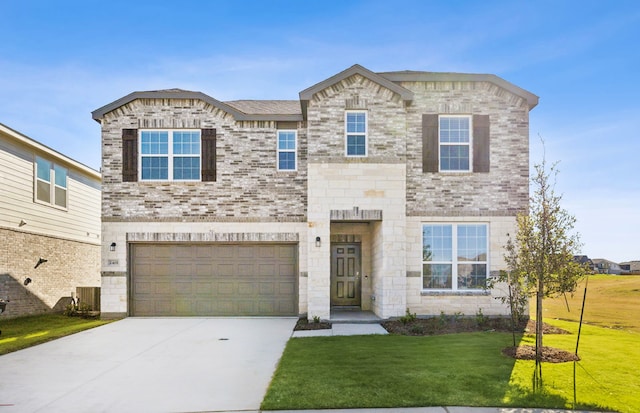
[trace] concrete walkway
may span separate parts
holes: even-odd
[[[364,324],[356,323],[352,324],[342,323],[340,324],[332,324],[332,328],[328,329],[294,331],[291,337],[308,337],[327,336],[350,335],[369,335],[373,334],[382,335],[389,333],[379,324]]]

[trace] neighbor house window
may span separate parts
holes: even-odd
[[[367,156],[367,113],[362,111],[348,111],[346,114],[346,156]]]
[[[297,163],[297,132],[294,130],[278,130],[277,135],[277,169],[280,171],[295,171],[297,168],[296,161]]]
[[[43,158],[36,157],[35,168],[35,197],[38,202],[46,203],[63,208],[67,208],[67,179],[68,173],[67,169]]]
[[[466,224],[426,224],[422,226],[423,240],[422,250],[423,254],[423,290],[464,290],[483,289],[486,285],[488,269],[488,224]]]
[[[471,116],[440,116],[439,121],[439,139],[440,171],[456,171],[467,172],[471,171],[472,160],[471,159]]]
[[[174,180],[179,181],[200,180],[201,174],[201,142],[200,131],[178,130],[167,130],[157,131],[140,131],[140,180]]]

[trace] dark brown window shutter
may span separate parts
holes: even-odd
[[[489,115],[473,115],[473,172],[486,173],[490,171],[490,124]]]
[[[122,129],[123,166],[122,177],[123,182],[136,182],[138,179],[138,129]]]
[[[439,145],[438,122],[439,118],[437,114],[423,114],[422,119],[422,154],[423,172],[439,172]]]
[[[201,129],[202,151],[202,181],[216,181],[216,129]]]

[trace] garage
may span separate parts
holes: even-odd
[[[254,244],[158,244],[131,244],[131,315],[136,316],[289,316],[298,314],[297,301],[297,244]]]

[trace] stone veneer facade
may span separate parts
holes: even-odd
[[[401,316],[408,309],[421,315],[462,312],[471,316],[480,310],[486,315],[503,315],[509,311],[496,299],[503,291],[430,292],[422,290],[422,224],[429,222],[476,222],[489,224],[490,251],[489,266],[491,274],[505,267],[502,256],[507,234],[515,232],[515,216],[528,209],[528,112],[537,102],[535,95],[489,78],[432,79],[426,74],[405,75],[402,71],[376,75],[357,65],[301,93],[301,116],[288,116],[286,124],[274,116],[239,117],[220,104],[166,91],[158,93],[158,98],[142,97],[105,107],[93,115],[102,125],[103,175],[102,232],[102,312],[108,314],[127,315],[129,299],[127,247],[109,251],[111,241],[120,246],[147,238],[179,241],[186,234],[202,241],[213,242],[240,234],[241,240],[294,240],[298,242],[299,314],[330,319],[330,242],[344,237],[360,240],[362,265],[361,308],[384,318]],[[122,130],[128,128],[217,129],[217,182],[122,182]],[[422,167],[422,114],[490,115],[490,171],[486,173],[424,173]],[[367,111],[367,157],[345,157],[345,113],[348,109]],[[297,171],[291,172],[276,171],[276,130],[285,126],[298,130]],[[314,242],[318,236],[322,241],[320,247]]]

